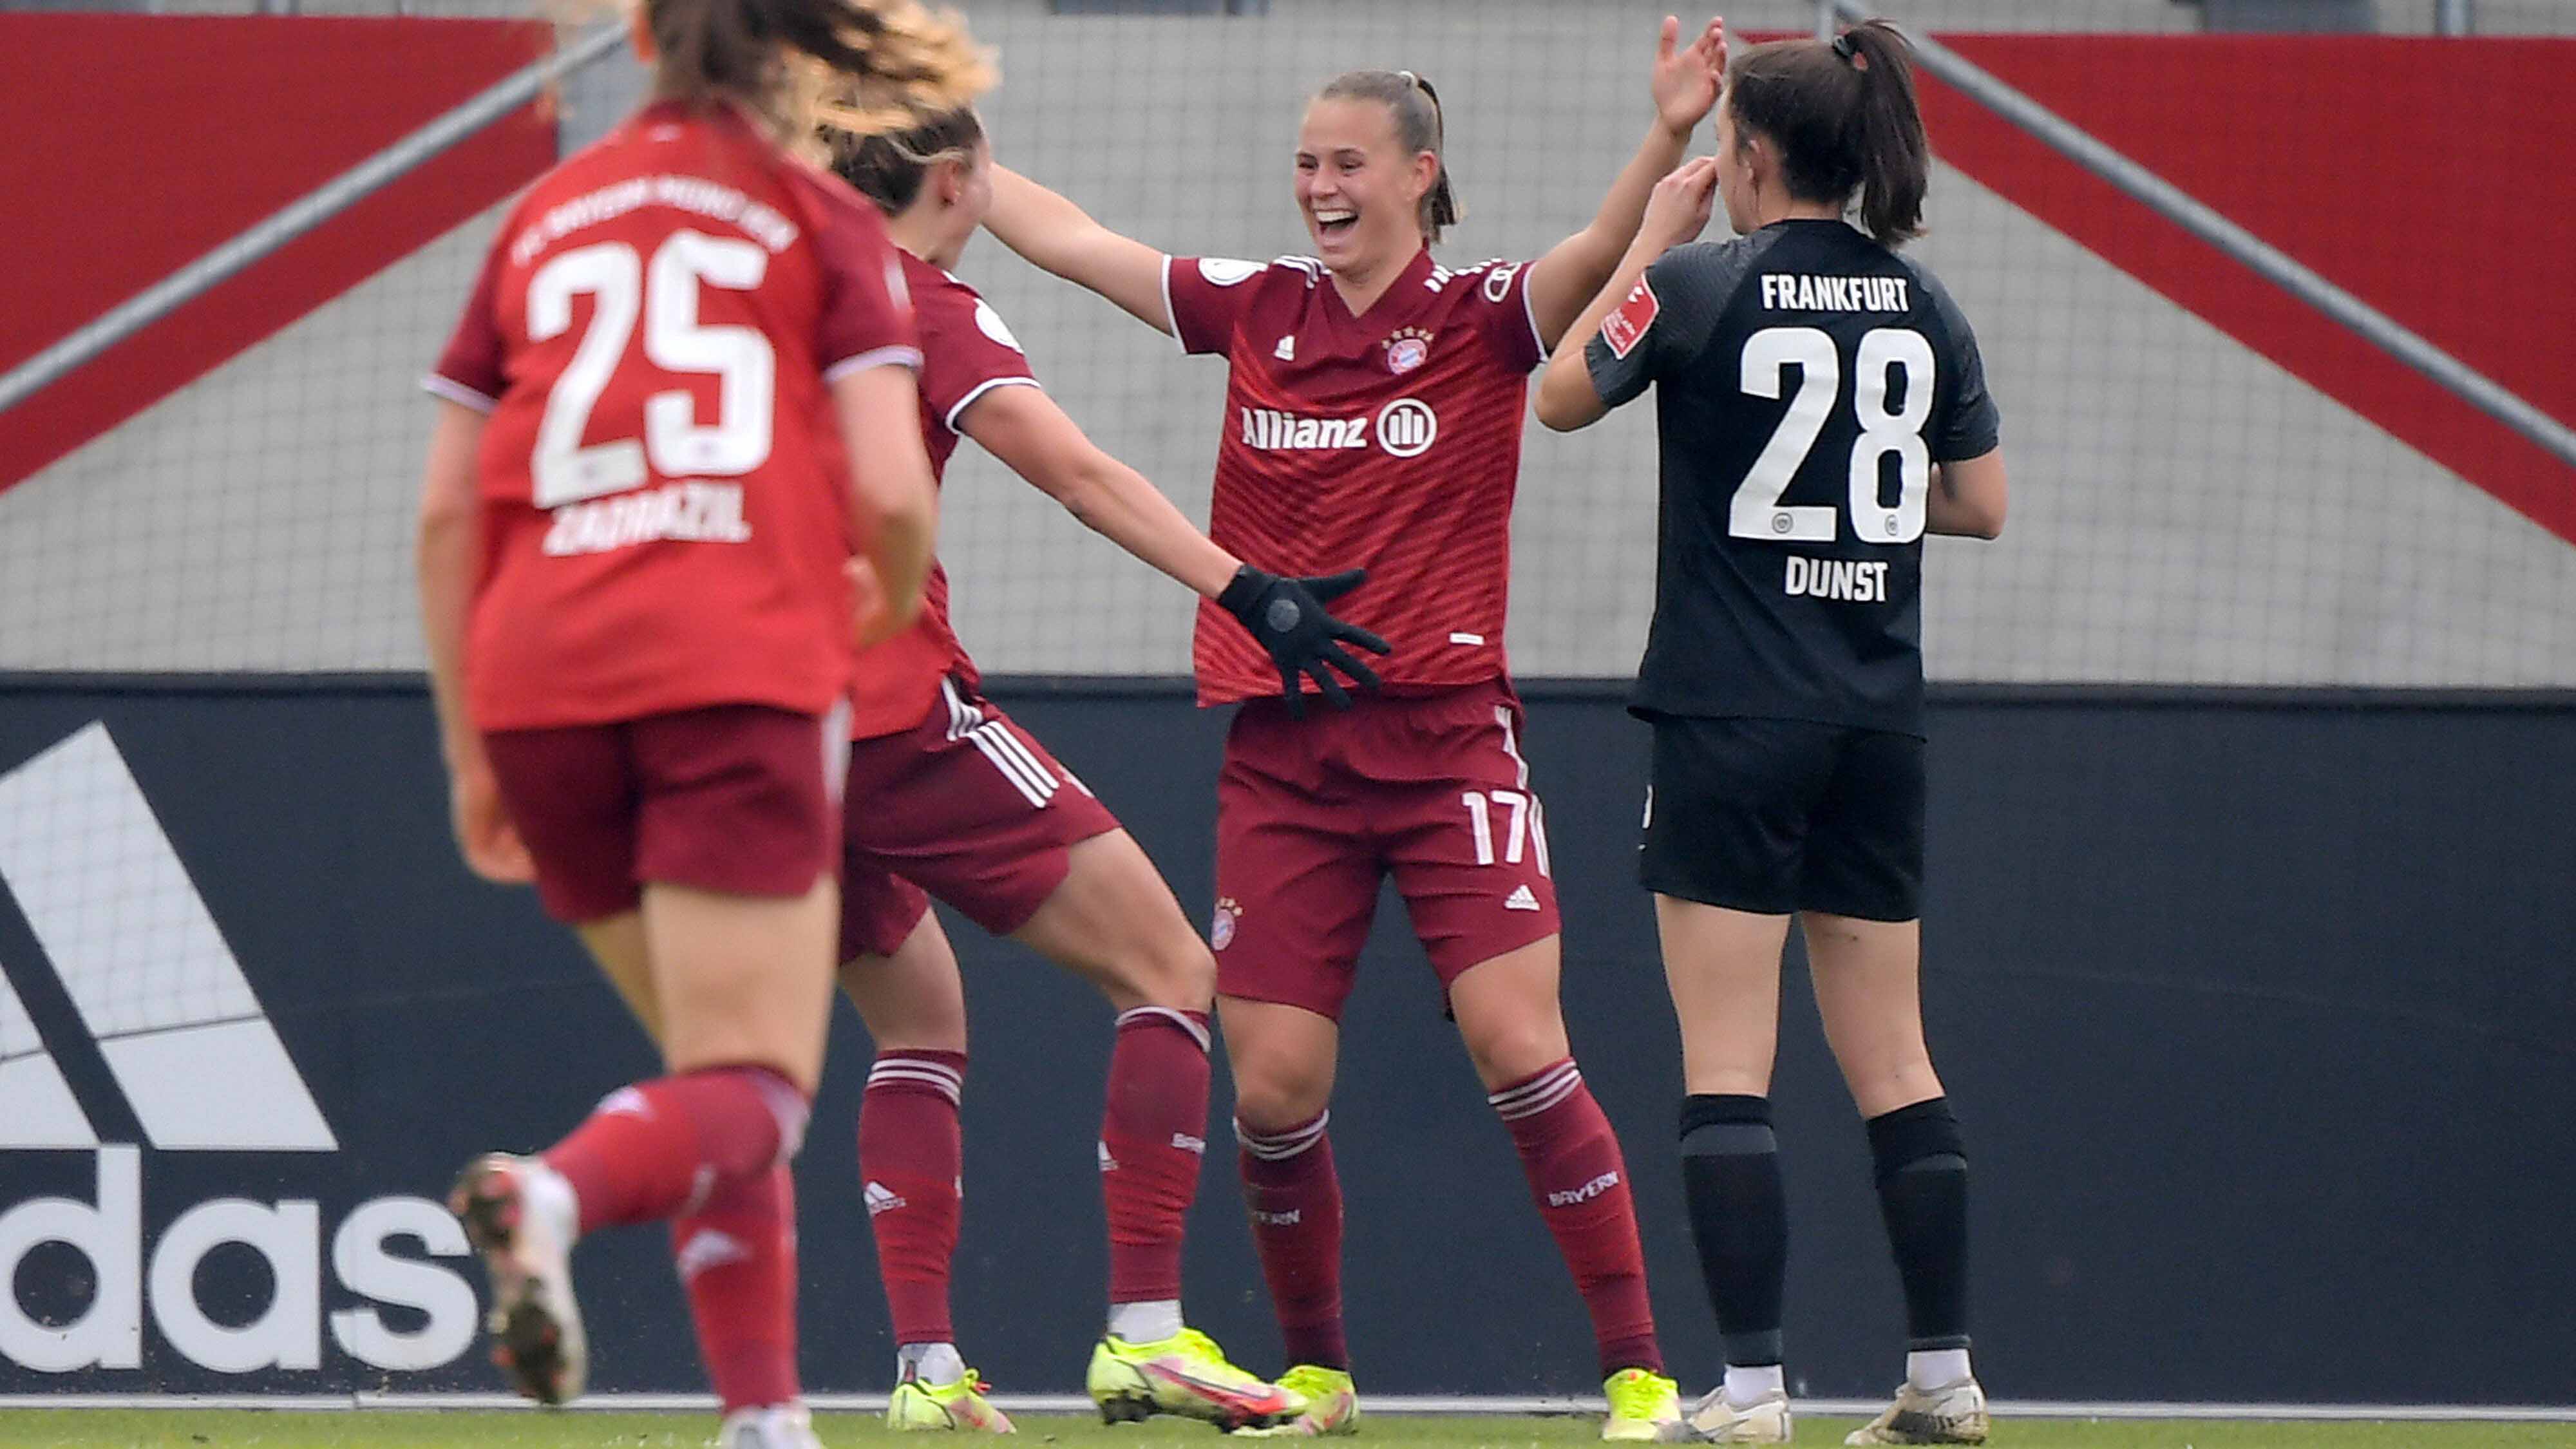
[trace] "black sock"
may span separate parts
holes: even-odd
[[[1945,1097],[1933,1097],[1868,1120],[1866,1126],[1874,1162],[1877,1191],[1906,1301],[1910,1351],[1968,1348],[1967,1309],[1967,1171],[1960,1131]]]
[[[1786,1249],[1785,1210],[1777,1149],[1767,1097],[1738,1095],[1694,1095],[1685,1099],[1680,1116],[1683,1173],[1689,1213],[1708,1297],[1719,1326],[1727,1365],[1738,1367],[1772,1366],[1782,1362],[1782,1310]]]

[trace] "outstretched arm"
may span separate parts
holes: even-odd
[[[1161,332],[1172,333],[1173,325],[1163,294],[1164,253],[1104,227],[1070,200],[998,164],[993,169],[994,200],[983,225],[1013,251],[1041,269],[1094,291]]]
[[[1558,244],[1532,265],[1528,283],[1530,306],[1542,342],[1553,350],[1589,301],[1602,289],[1635,236],[1655,184],[1681,162],[1691,132],[1715,104],[1723,79],[1726,57],[1723,18],[1714,18],[1688,47],[1678,47],[1679,21],[1665,17],[1652,78],[1657,115],[1636,153],[1616,179],[1591,224]]]
[[[1342,644],[1382,654],[1389,651],[1385,641],[1330,614],[1324,605],[1361,582],[1358,570],[1324,579],[1281,578],[1244,562],[1202,534],[1152,483],[1093,444],[1047,394],[1032,386],[995,387],[969,405],[958,423],[964,432],[1098,533],[1234,615],[1277,664],[1292,712],[1299,708],[1303,680],[1310,680],[1336,705],[1348,704],[1343,679],[1374,690],[1379,679]]]
[[[1032,386],[997,387],[971,403],[960,420],[963,432],[1054,500],[1087,526],[1203,597],[1217,598],[1244,563],[1208,538],[1145,477],[1096,446],[1045,392]]]

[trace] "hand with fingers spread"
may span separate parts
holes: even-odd
[[[1245,563],[1215,602],[1235,616],[1270,655],[1280,672],[1283,695],[1292,714],[1302,716],[1303,694],[1301,678],[1311,678],[1320,692],[1338,709],[1348,709],[1351,700],[1333,670],[1370,692],[1379,688],[1379,677],[1341,645],[1347,643],[1383,656],[1391,646],[1375,633],[1343,622],[1327,611],[1324,605],[1357,587],[1367,575],[1363,569],[1317,578],[1285,578]]]
[[[1638,235],[1638,246],[1649,247],[1657,255],[1697,238],[1707,226],[1713,213],[1717,182],[1716,160],[1711,157],[1698,157],[1684,163],[1657,183],[1650,197]]]
[[[1727,55],[1723,17],[1714,17],[1688,46],[1680,46],[1680,21],[1669,15],[1663,20],[1652,77],[1652,92],[1661,123],[1677,136],[1687,134],[1705,118],[1715,103],[1722,87]]]

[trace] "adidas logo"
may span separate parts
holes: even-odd
[[[1103,1172],[1115,1171],[1119,1165],[1104,1141],[1098,1141],[1098,1169]]]
[[[871,1217],[907,1206],[907,1200],[886,1187],[881,1183],[871,1180],[864,1185],[863,1198],[867,1211]]]
[[[1285,361],[1293,361],[1295,357],[1295,337],[1291,335],[1281,337],[1274,350],[1274,359]]]
[[[1197,1155],[1205,1155],[1206,1145],[1204,1138],[1184,1133],[1176,1132],[1172,1137],[1170,1146]]]
[[[1538,911],[1543,908],[1528,885],[1520,884],[1504,900],[1503,905],[1506,910]]]
[[[262,1199],[285,1183],[324,1181],[340,1144],[107,729],[95,722],[0,776],[0,879],[24,916],[34,943],[0,961],[0,1152],[89,1151],[91,1188],[48,1197],[25,1185],[63,1175],[0,1167],[0,1351],[9,1366],[44,1373],[134,1370],[154,1388],[175,1376],[168,1353],[218,1375],[321,1369],[325,1345],[375,1370],[406,1372],[444,1368],[468,1352],[477,1327],[477,1293],[464,1275],[440,1260],[470,1256],[462,1230],[440,1203],[407,1194],[332,1201],[333,1222],[316,1196]],[[166,1185],[146,1218],[146,1147],[152,1152],[303,1154],[305,1165],[270,1158],[239,1175],[235,1191],[172,1205]],[[216,1316],[199,1300],[198,1271],[212,1255],[256,1254],[272,1286],[265,1305],[245,1321],[232,1301]],[[92,1284],[85,1305],[67,1321],[30,1314],[16,1287],[29,1254],[69,1251],[84,1260],[78,1271],[49,1255],[50,1275],[76,1272]],[[193,1183],[221,1173],[201,1168],[183,1175]]]

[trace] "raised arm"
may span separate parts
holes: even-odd
[[[1588,349],[1611,315],[1633,295],[1650,267],[1670,249],[1698,237],[1714,210],[1716,162],[1704,156],[1682,165],[1656,183],[1633,242],[1572,327],[1557,340],[1540,379],[1535,408],[1542,423],[1555,431],[1573,431],[1600,419],[1614,405],[1592,373]],[[1634,384],[1640,389],[1652,355],[1644,353],[1630,363],[1642,371]],[[1651,310],[1637,327],[1651,326]]]
[[[1714,106],[1722,84],[1726,58],[1723,18],[1714,18],[1689,46],[1677,48],[1680,21],[1668,15],[1660,33],[1652,82],[1657,115],[1635,154],[1617,177],[1591,223],[1555,246],[1532,265],[1528,285],[1531,312],[1543,343],[1553,350],[1587,304],[1602,289],[1636,234],[1655,184],[1681,162],[1691,132]]]
[[[1361,582],[1358,570],[1324,579],[1281,578],[1248,564],[1209,539],[1148,480],[1092,443],[1050,397],[1036,387],[996,387],[968,405],[958,425],[969,436],[1092,529],[1143,561],[1232,613],[1273,657],[1292,705],[1300,693],[1299,679],[1311,679],[1335,704],[1347,704],[1346,692],[1332,672],[1372,690],[1379,682],[1342,644],[1385,654],[1386,641],[1334,617],[1324,605]]]
[[[1163,292],[1164,253],[1102,226],[1070,200],[998,164],[993,169],[994,200],[983,225],[1015,253],[1042,269],[1095,292],[1168,335],[1174,330]]]

